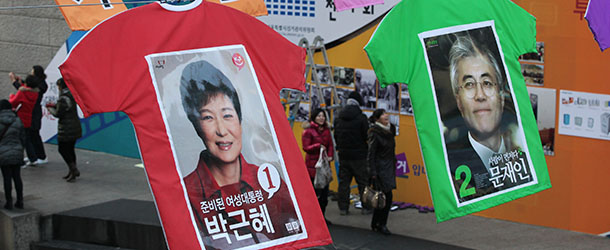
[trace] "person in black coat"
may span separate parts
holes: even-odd
[[[60,92],[58,100],[54,106],[50,105],[47,108],[51,114],[59,119],[58,124],[58,131],[57,135],[58,145],[58,150],[64,160],[69,167],[69,171],[67,175],[62,178],[66,179],[69,183],[75,181],[76,177],[80,177],[80,173],[76,165],[75,145],[78,138],[82,137],[82,130],[79,117],[77,113],[75,100],[62,78],[57,80],[57,85]]]
[[[367,168],[368,168],[366,159],[367,151],[367,138],[368,122],[366,117],[362,112],[359,106],[363,103],[362,97],[355,91],[348,95],[347,104],[339,113],[334,121],[334,137],[339,160],[339,170],[338,177],[339,181],[338,194],[338,204],[341,215],[347,215],[350,202],[349,196],[350,194],[350,185],[354,176],[358,185],[358,190],[361,198],[366,185],[367,187],[369,177]],[[370,210],[363,208],[362,212],[365,214]]]
[[[25,132],[22,122],[12,109],[12,107],[9,101],[4,99],[0,101],[0,166],[3,177],[5,198],[6,202],[4,208],[9,209],[13,209],[12,198],[12,183],[14,181],[17,200],[14,206],[23,210],[23,186],[20,174],[21,165],[23,165],[23,152],[25,140]]]
[[[31,127],[35,132],[31,139],[34,146],[35,152],[38,159],[35,163],[37,165],[49,163],[45,151],[43,142],[40,134],[42,115],[42,111],[41,102],[44,95],[48,88],[46,81],[46,75],[42,66],[38,65],[34,65],[32,69],[31,74],[39,78],[38,90],[39,88],[39,95],[34,107],[32,115],[32,122]]]
[[[392,234],[386,227],[392,201],[392,190],[396,188],[396,174],[395,137],[396,129],[394,125],[389,122],[389,116],[384,109],[376,109],[370,118],[371,127],[368,131],[368,161],[370,169],[371,180],[375,189],[383,192],[386,197],[386,203],[384,208],[374,210],[371,226],[373,231],[377,231],[386,235]]]
[[[41,101],[48,88],[46,81],[46,75],[43,67],[39,65],[32,66],[31,75],[35,76],[37,82],[35,88],[38,89],[38,97],[34,105],[32,112],[31,129],[31,133],[26,142],[29,144],[26,148],[29,158],[25,163],[29,165],[39,165],[48,163],[48,161],[40,134],[42,115]],[[21,78],[17,76],[11,71],[9,75],[13,86],[18,89],[24,84]]]

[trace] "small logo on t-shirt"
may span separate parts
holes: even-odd
[[[434,39],[430,40],[428,40],[426,41],[426,45],[427,49],[434,47],[437,47],[438,45],[438,40]]]
[[[235,66],[237,66],[239,69],[240,70],[244,67],[245,63],[244,58],[238,53],[234,53],[232,57],[232,60]]]
[[[155,64],[155,68],[164,68],[165,62],[165,60],[163,59],[159,60],[157,60]]]

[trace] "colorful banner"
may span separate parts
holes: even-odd
[[[588,21],[589,27],[592,32],[602,51],[610,47],[610,1],[604,0],[590,0],[585,14],[585,19]]]
[[[319,36],[324,39],[324,44],[330,44],[343,41],[354,34],[362,30],[389,11],[400,0],[386,0],[383,4],[366,6],[349,10],[338,13],[332,0],[323,1],[303,0],[265,0],[269,14],[270,15],[257,18],[263,22],[292,42],[297,45],[303,37],[312,43],[315,37]]]
[[[71,30],[89,30],[102,21],[110,17],[127,9],[125,5],[119,0],[109,1],[111,0],[55,0],[56,5],[74,5],[76,6],[60,7],[62,13]]]
[[[401,2],[384,18],[365,48],[380,83],[385,86],[398,82],[406,82],[413,105],[417,128],[428,176],[431,193],[438,221],[443,221],[486,209],[539,191],[550,187],[550,182],[535,120],[517,59],[519,55],[535,51],[535,18],[510,1],[463,1],[420,0]],[[430,15],[444,17],[431,22]]]
[[[377,4],[382,4],[385,2],[382,0],[334,0],[334,3],[337,11],[341,11],[360,7],[376,5]]]
[[[559,117],[559,124],[558,133],[560,134],[605,140],[610,140],[610,95],[572,91],[566,90],[560,90]]]
[[[268,14],[267,9],[264,0],[205,0],[207,1],[222,4],[233,8],[241,11],[252,16],[264,16]]]

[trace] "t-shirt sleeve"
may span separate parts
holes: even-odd
[[[133,22],[146,22],[138,20],[130,20],[129,15],[124,12],[105,21],[87,33],[70,52],[65,62],[59,67],[63,78],[83,112],[85,116],[97,113],[120,111],[127,111],[137,100],[133,99],[141,98],[143,93],[142,89],[146,89],[145,83],[150,82],[150,76],[146,62],[142,54],[142,39],[138,33],[128,28]],[[142,6],[142,8],[137,8],[133,11],[141,11],[151,6]]]
[[[498,34],[501,38],[501,44],[505,53],[513,53],[510,58],[516,58],[521,55],[527,53],[536,52],[536,18],[516,4],[511,1],[489,1],[497,8],[502,8],[495,12],[498,16],[497,22],[495,23]]]
[[[380,23],[370,40],[364,48],[374,69],[380,83],[384,86],[398,82],[407,82],[407,77],[409,73],[405,71],[408,55],[406,43],[408,38],[408,32],[405,28],[405,7],[406,1],[402,1],[393,8]]]
[[[116,83],[113,76],[110,72],[113,64],[110,60],[112,54],[108,46],[100,46],[92,45],[98,39],[108,42],[106,38],[97,36],[98,30],[92,30],[71,52],[66,60],[60,67],[61,73],[69,89],[71,89],[75,99],[80,106],[86,117],[94,113],[108,111],[103,107],[108,101],[117,97],[121,92],[109,93],[108,91],[115,88],[109,85]]]
[[[252,22],[251,29],[257,29],[253,32],[245,32],[246,39],[252,46],[246,48],[251,56],[265,60],[264,64],[254,65],[259,78],[264,74],[258,73],[262,70],[269,76],[275,92],[279,93],[282,88],[297,89],[295,90],[305,91],[305,65],[306,53],[305,48],[300,47],[291,42],[262,22]],[[246,16],[244,14],[244,18],[251,18]]]

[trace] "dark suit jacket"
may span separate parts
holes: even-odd
[[[450,173],[459,201],[463,202],[502,190],[510,188],[530,181],[533,179],[531,178],[524,180],[516,178],[517,182],[512,182],[508,177],[504,180],[502,185],[497,188],[496,189],[490,179],[492,177],[485,167],[481,159],[474,149],[467,137],[464,137],[463,139],[451,144],[447,146],[447,151],[450,169]],[[466,173],[460,173],[459,180],[456,177],[456,170],[462,165],[466,165],[470,171],[471,174],[471,178],[465,188],[462,187],[464,181],[466,181]],[[474,188],[476,193],[472,194],[464,192],[469,195],[460,195],[460,189],[464,189],[469,190],[470,188]],[[508,147],[507,152],[511,150],[518,150]],[[525,152],[521,152],[522,157],[525,157]],[[529,173],[529,167],[527,167]]]

